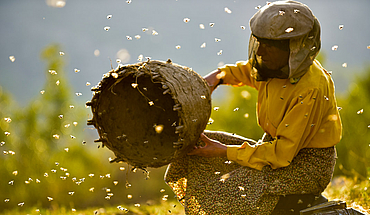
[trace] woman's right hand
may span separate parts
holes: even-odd
[[[218,85],[222,84],[222,74],[221,70],[217,69],[219,70],[214,70],[214,71],[210,73],[205,76],[204,77],[204,78],[207,82],[210,88],[211,92],[211,93],[216,89]]]

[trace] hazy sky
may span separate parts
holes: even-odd
[[[72,85],[73,91],[82,93],[79,99],[86,101],[91,99],[90,87],[85,86],[87,81],[94,85],[99,82],[103,74],[110,70],[110,58],[116,68],[116,58],[121,58],[124,63],[136,63],[139,55],[147,56],[158,60],[166,60],[170,58],[176,63],[190,67],[203,76],[214,69],[221,63],[233,63],[238,60],[246,59],[249,34],[249,19],[256,11],[257,5],[265,5],[266,1],[254,0],[133,0],[129,3],[125,0],[77,0],[73,1],[41,0],[37,1],[21,0],[7,1],[1,0],[0,5],[0,86],[5,90],[11,92],[16,100],[23,104],[39,94],[43,87],[47,69],[45,62],[40,61],[40,51],[54,42],[60,45],[66,64],[65,70]],[[318,18],[322,28],[322,51],[327,59],[323,66],[333,71],[333,77],[340,92],[345,90],[354,74],[369,66],[370,51],[367,47],[370,43],[370,0],[303,0]],[[336,51],[331,50],[334,45],[339,46]],[[14,56],[15,62],[10,61],[9,56]],[[342,67],[342,63],[347,63],[347,68]],[[338,28],[343,24],[343,30]],[[73,72],[77,68],[79,73]],[[103,28],[110,27],[108,31]],[[214,23],[212,28],[209,23]],[[143,28],[148,30],[143,33]],[[216,38],[221,40],[216,43]],[[201,29],[200,24],[205,26]]]

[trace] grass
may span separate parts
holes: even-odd
[[[80,209],[73,210],[72,208],[64,208],[66,207],[50,209],[24,208],[19,208],[1,213],[3,215],[18,215],[22,214],[37,215],[41,214],[44,215],[85,215],[89,214],[104,215],[124,215],[122,214],[135,215],[184,215],[184,208],[176,201],[163,201],[159,204],[125,205],[114,207]],[[364,181],[342,177],[336,177],[329,185],[323,194],[325,196],[330,200],[340,199],[346,202],[348,207],[351,207],[360,211],[366,214],[370,214],[370,180]]]
[[[18,208],[10,211],[6,211],[1,215],[23,215],[27,214],[32,215],[62,215],[60,214],[67,215],[125,215],[123,214],[132,215],[185,215],[184,210],[182,206],[177,202],[163,201],[159,204],[153,205],[148,204],[138,205],[129,205],[131,206],[122,205],[115,207],[109,207],[101,208],[97,207],[95,208],[81,209],[83,210],[62,207],[61,209],[57,207],[53,209],[42,209],[34,208],[22,209]]]
[[[367,214],[370,214],[370,178],[365,181],[359,181],[356,179],[352,179],[344,177],[337,177],[332,180],[328,187],[324,192],[323,195],[327,197],[329,200],[333,200],[337,199],[345,201],[347,203],[347,207],[351,207],[360,211]]]

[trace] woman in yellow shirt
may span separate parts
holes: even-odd
[[[186,159],[171,164],[166,174],[166,180],[185,206],[185,211],[190,214],[272,214],[286,213],[299,214],[299,210],[318,203],[318,197],[331,180],[336,156],[334,147],[341,139],[341,123],[334,92],[334,85],[330,75],[315,58],[320,48],[320,24],[307,5],[293,1],[280,1],[266,4],[250,19],[251,34],[249,48],[249,60],[238,62],[233,65],[227,65],[212,72],[205,77],[213,92],[220,84],[239,86],[250,86],[258,91],[257,111],[258,123],[265,132],[264,137],[257,142],[233,135],[219,132],[206,132],[200,136],[205,145],[196,146]]]
[[[217,81],[217,75],[222,74],[223,83],[235,85],[248,85],[258,90],[257,112],[258,116],[258,122],[265,132],[274,139],[267,142],[261,142],[256,145],[249,146],[246,142],[241,146],[217,146],[218,143],[210,141],[203,136],[204,141],[211,144],[206,147],[201,147],[189,154],[205,156],[214,156],[218,153],[225,155],[225,150],[227,147],[227,156],[229,160],[233,160],[242,165],[261,170],[263,166],[270,165],[273,169],[288,166],[300,149],[305,148],[325,148],[333,146],[339,142],[341,135],[341,124],[334,94],[334,86],[331,78],[327,71],[315,60],[298,82],[292,84],[290,79],[271,78],[266,81],[257,81],[251,75],[251,66],[249,62],[239,62],[235,65],[227,65],[219,70],[206,77],[206,80]],[[213,143],[219,152],[209,152],[207,147],[213,147]],[[284,55],[277,55],[278,58]]]

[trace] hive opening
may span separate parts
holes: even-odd
[[[178,112],[173,110],[175,102],[169,93],[163,94],[162,84],[158,83],[152,83],[150,75],[143,75],[137,78],[133,73],[122,79],[117,81],[110,89],[101,93],[97,112],[106,112],[101,116],[109,120],[102,120],[101,126],[107,134],[107,137],[113,144],[107,144],[108,148],[113,148],[119,152],[116,156],[140,161],[150,157],[154,160],[170,160],[175,150],[171,145],[178,140],[178,136],[175,132],[175,125],[179,123],[179,119]],[[132,87],[132,83],[136,83],[136,87]]]

